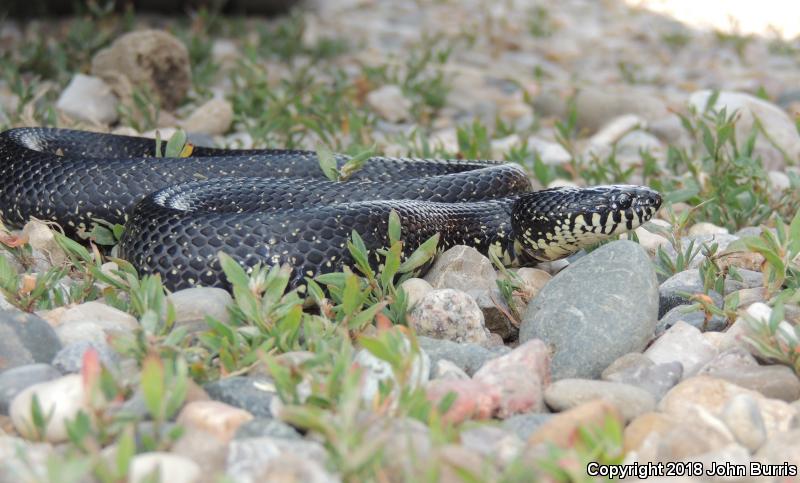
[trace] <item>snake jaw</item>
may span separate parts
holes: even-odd
[[[582,189],[572,188],[559,188],[524,194],[518,198],[512,209],[512,228],[525,255],[536,261],[550,261],[563,258],[612,236],[635,229],[652,218],[660,207],[662,200],[659,193],[647,187],[628,185],[609,185]]]

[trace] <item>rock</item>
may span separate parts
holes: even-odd
[[[589,151],[596,150],[602,148],[609,148],[615,144],[627,134],[633,131],[646,127],[646,121],[639,116],[632,114],[625,114],[613,118],[602,126],[588,141],[588,147]]]
[[[800,382],[795,374],[789,367],[780,365],[755,365],[747,367],[740,366],[704,368],[701,373],[730,382],[738,386],[758,392],[766,397],[791,402],[800,398]]]
[[[493,159],[505,159],[506,155],[514,148],[519,146],[522,142],[518,134],[511,134],[511,135],[498,139],[493,139],[490,144],[491,155]]]
[[[742,388],[723,380],[707,376],[696,376],[685,380],[673,388],[659,403],[659,409],[664,412],[680,418],[687,422],[693,422],[690,413],[690,409],[697,407],[712,415],[721,416],[728,401],[741,394],[747,394],[755,399],[769,436],[781,431],[787,431],[793,426],[797,411],[786,402],[775,399],[769,399],[754,391]]]
[[[455,128],[445,128],[433,132],[430,137],[430,145],[438,148],[447,153],[457,153],[459,150],[457,132]]]
[[[616,145],[617,155],[629,159],[640,159],[641,152],[647,152],[653,154],[657,154],[662,153],[665,149],[663,144],[659,138],[644,130],[638,129],[629,132],[625,134],[618,140]]]
[[[534,136],[530,136],[527,141],[529,150],[533,153],[538,154],[540,160],[547,165],[561,165],[567,163],[572,159],[572,155],[560,144],[542,139]]]
[[[722,411],[721,418],[726,424],[736,438],[738,442],[747,448],[750,452],[754,452],[763,444],[767,437],[767,431],[756,400],[748,394],[739,394],[728,400]]]
[[[533,432],[535,431],[553,417],[553,414],[543,413],[525,413],[523,414],[517,414],[503,420],[502,425],[505,429],[512,431],[523,440],[527,441]]]
[[[443,288],[455,289],[465,291],[482,289],[491,291],[497,288],[496,282],[497,276],[490,260],[472,247],[458,245],[449,249],[436,258],[435,262],[424,278],[433,287],[438,289]]]
[[[510,352],[510,349],[503,347],[489,349],[472,343],[465,343],[459,344],[451,341],[422,336],[418,336],[418,342],[420,347],[430,357],[432,364],[436,364],[439,360],[444,359],[448,360],[452,362],[470,376],[477,372],[487,361],[506,353]]]
[[[723,227],[717,226],[711,223],[705,222],[699,222],[691,226],[688,231],[688,235],[696,237],[706,235],[712,236],[713,235],[725,235],[729,234],[728,229]]]
[[[129,334],[140,327],[136,318],[129,314],[100,302],[90,301],[68,309],[63,312],[51,311],[43,316],[56,327],[56,332],[63,345],[81,341],[90,341],[99,345],[105,344],[109,337],[120,334]]]
[[[800,137],[791,118],[780,108],[768,102],[745,93],[726,91],[721,91],[713,107],[718,111],[725,108],[729,114],[738,111],[738,120],[735,127],[736,139],[747,139],[754,127],[757,118],[763,129],[759,131],[753,156],[760,157],[768,169],[780,169],[784,167],[787,161],[797,159],[800,155]],[[707,104],[712,93],[709,89],[694,92],[688,99],[689,105],[702,112]],[[768,138],[763,133],[770,133]]]
[[[44,429],[44,440],[55,443],[66,441],[68,436],[66,422],[71,420],[82,410],[88,413],[86,405],[83,382],[80,375],[72,374],[30,386],[15,396],[9,407],[9,413],[15,429],[19,434],[27,439],[36,439],[36,429],[33,423],[31,412],[33,396],[37,397],[43,414],[52,413]]]
[[[550,385],[544,392],[545,401],[550,408],[558,412],[570,409],[592,400],[603,399],[612,403],[618,410],[624,421],[631,421],[640,414],[654,410],[656,403],[654,396],[646,390],[627,384],[612,382],[581,379],[562,379]]]
[[[459,342],[469,342],[478,343],[488,341],[489,333],[485,326],[483,314],[474,299],[467,294],[459,290],[447,289],[440,289],[432,292],[423,297],[407,315],[408,325],[421,335]]]
[[[707,481],[718,482],[728,482],[732,481],[749,482],[758,481],[751,474],[749,467],[751,462],[750,453],[746,448],[738,444],[732,443],[720,448],[701,454],[692,457],[690,461],[699,463],[708,472],[713,470],[713,476],[709,476]],[[730,468],[737,468],[735,472]]]
[[[791,186],[791,182],[789,176],[783,172],[779,171],[772,170],[768,172],[768,178],[771,188],[779,193],[790,188]]]
[[[83,360],[85,352],[91,349],[97,352],[101,363],[107,368],[112,370],[116,368],[120,361],[119,357],[110,346],[104,343],[100,344],[90,341],[77,341],[64,346],[56,355],[50,364],[63,374],[78,373],[83,366]]]
[[[433,288],[426,280],[412,277],[404,281],[400,286],[405,291],[407,298],[408,307],[413,308],[424,296],[433,291]]]
[[[14,397],[23,390],[32,385],[52,380],[60,377],[61,373],[53,367],[47,364],[40,363],[18,366],[0,372],[0,414],[7,415],[9,410],[9,406]]]
[[[273,400],[277,400],[277,394],[273,383],[269,378],[261,377],[233,376],[209,383],[202,387],[212,399],[243,409],[256,417],[273,417],[272,408]]]
[[[451,361],[444,359],[439,359],[432,368],[431,379],[468,379],[470,378],[461,368]]]
[[[606,423],[609,418],[614,418],[622,425],[621,417],[615,407],[609,402],[601,399],[597,399],[557,414],[550,418],[531,434],[528,440],[528,445],[534,445],[542,443],[550,443],[560,447],[567,447],[571,446],[579,428],[592,426],[600,427]]]
[[[185,457],[163,452],[149,452],[135,455],[131,461],[128,473],[128,481],[132,483],[142,483],[152,481],[153,475],[158,475],[157,481],[168,481],[172,483],[194,483],[200,481],[202,474],[199,466],[193,461]]]
[[[73,78],[61,94],[56,103],[56,108],[74,120],[87,122],[96,125],[109,125],[114,123],[118,118],[117,106],[119,102],[112,92],[111,87],[100,78],[88,76],[78,73]]]
[[[227,442],[231,440],[238,429],[241,425],[253,419],[253,415],[247,411],[216,401],[194,401],[185,405],[181,410],[177,418],[177,422],[185,427],[201,430],[215,437],[222,442]]]
[[[191,71],[188,51],[182,42],[167,32],[160,30],[140,30],[127,33],[119,37],[108,47],[97,52],[92,60],[91,72],[95,76],[100,77],[109,82],[118,94],[130,95],[133,86],[143,87],[153,93],[159,100],[163,109],[172,110],[182,102],[191,86]]]
[[[41,221],[33,220],[26,223],[22,231],[22,237],[27,240],[34,252],[33,255],[36,258],[43,258],[44,264],[36,259],[36,267],[37,271],[45,271],[51,267],[56,266],[63,266],[68,262],[68,257],[56,240],[53,232],[49,226]]]
[[[716,260],[721,270],[733,266],[741,269],[746,276],[748,271],[760,273],[765,260],[764,256],[755,252],[738,251],[720,253]],[[752,281],[748,280],[744,282],[750,286]]]
[[[626,453],[638,450],[646,439],[654,434],[660,435],[668,432],[680,424],[680,420],[672,416],[657,412],[648,412],[638,416],[625,427],[623,435],[624,449]]]
[[[683,367],[683,378],[690,377],[699,371],[701,367],[712,359],[717,353],[715,347],[703,337],[698,329],[684,322],[679,321],[654,342],[644,353],[650,359],[657,364],[668,363],[675,361],[680,362]]]
[[[603,371],[602,378],[607,381],[622,383],[638,387],[648,392],[658,401],[676,384],[681,380],[683,373],[683,365],[677,361],[659,364],[655,364],[646,356],[636,353],[641,358],[640,362],[623,367],[615,368],[611,366]]]
[[[354,363],[364,370],[362,382],[362,397],[368,402],[373,401],[377,395],[381,384],[390,384],[396,392],[398,388],[398,382],[391,365],[386,361],[377,357],[366,349],[359,349],[354,358]],[[413,356],[411,371],[406,382],[411,387],[417,387],[428,381],[431,369],[430,358],[423,350]],[[406,338],[405,341],[406,351],[411,351],[411,346]]]
[[[707,322],[703,311],[692,307],[692,305],[685,304],[676,306],[671,309],[657,322],[655,334],[658,338],[665,332],[681,321],[702,331],[721,331],[725,329],[727,325],[727,320],[723,317],[713,314]]]
[[[516,339],[518,332],[518,327],[508,318],[512,313],[498,288],[491,291],[483,290],[475,290],[467,292],[475,301],[483,314],[484,322],[485,327],[492,333],[499,335],[504,340],[509,340]]]
[[[61,344],[55,332],[47,322],[39,317],[15,310],[0,310],[0,371],[15,367],[36,363],[50,363],[54,357],[61,348]]]
[[[211,135],[223,135],[230,129],[234,115],[233,108],[229,102],[223,99],[217,98],[213,98],[195,109],[190,116],[180,123],[183,128],[188,132],[195,133],[201,133]]]
[[[524,446],[523,440],[513,432],[504,429],[500,427],[487,425],[479,425],[462,431],[460,435],[460,444],[464,447],[479,454],[485,458],[490,458],[490,460],[502,467],[505,467],[518,457]]]
[[[647,252],[650,257],[655,257],[659,248],[666,248],[669,244],[669,240],[662,236],[654,233],[641,226],[634,230],[640,244]],[[626,233],[620,235],[620,239],[630,239],[629,235]]]
[[[491,390],[486,384],[472,379],[461,380],[455,379],[433,379],[425,386],[426,398],[438,406],[446,397],[450,397],[451,392],[455,394],[455,399],[442,417],[447,421],[453,423],[458,423],[472,419],[486,419],[490,418],[498,406],[501,395],[496,391]]]
[[[783,465],[800,465],[800,434],[800,429],[793,429],[791,430],[771,435],[755,454],[755,459],[766,464]]]
[[[214,64],[219,65],[224,69],[229,69],[235,66],[236,62],[241,56],[240,49],[234,40],[221,38],[219,39],[214,39],[211,48],[211,57]]]
[[[666,415],[673,424],[665,428],[657,427],[641,441],[638,451],[639,460],[646,461],[671,461],[691,459],[703,454],[719,450],[735,442],[735,438],[724,423],[706,410],[700,407],[689,407],[683,417],[672,414]],[[639,430],[644,433],[645,428]]]
[[[48,473],[48,462],[56,453],[52,445],[45,443],[33,443],[20,438],[0,434],[0,459],[3,463],[0,467],[0,481],[6,483],[45,481],[52,478],[52,474]]]
[[[256,418],[250,420],[239,426],[234,437],[236,439],[258,438],[265,437],[298,440],[302,439],[302,435],[293,427],[279,420],[268,418]]]
[[[545,285],[552,279],[552,275],[545,271],[537,268],[522,267],[516,270],[517,276],[522,280],[523,284],[521,288],[522,294],[522,302],[526,304],[535,297],[536,297]]]
[[[591,132],[596,131],[610,119],[627,114],[635,114],[647,121],[660,119],[669,116],[668,108],[662,101],[649,94],[630,89],[620,90],[613,90],[606,88],[590,87],[580,89],[575,98],[575,107],[577,115],[577,124],[579,129],[585,129]],[[536,102],[533,107],[537,107]]]
[[[642,350],[652,337],[658,308],[656,304],[657,285],[655,272],[648,256],[640,246],[630,241],[617,241],[604,245],[576,262],[554,277],[528,306],[524,315],[520,331],[520,341],[524,342],[532,338],[539,338],[556,348],[552,361],[553,378],[578,377],[597,378],[604,369],[619,356],[629,352]]]
[[[499,394],[499,404],[495,416],[503,419],[521,413],[543,411],[543,390],[550,382],[550,352],[548,348],[542,341],[534,339],[522,344],[510,353],[488,361],[473,376],[474,380],[484,384],[494,391]]]
[[[691,301],[682,294],[685,293],[693,294],[704,292],[702,281],[700,279],[698,269],[690,269],[675,274],[659,285],[659,320],[665,317],[667,313],[676,307],[683,305],[691,304]],[[718,307],[722,305],[722,297],[716,292],[712,290],[708,294]]]
[[[208,329],[206,317],[211,317],[224,324],[228,324],[230,320],[228,309],[233,300],[229,292],[220,288],[202,287],[196,287],[177,291],[169,295],[168,299],[173,305],[176,314],[175,327],[185,327],[191,332],[200,332]]]
[[[207,478],[200,477],[199,481],[205,481],[219,475],[224,474],[227,444],[208,432],[192,427],[184,427],[181,436],[170,446],[170,454],[188,459],[196,463],[203,476],[207,474]]]
[[[324,448],[320,443],[304,440],[289,440],[277,438],[261,437],[260,438],[234,439],[229,446],[226,463],[226,476],[237,482],[244,483],[254,483],[262,481],[307,481],[315,483],[320,482],[335,481],[326,473],[322,479],[317,478],[292,480],[268,478],[270,469],[276,465],[280,468],[280,461],[291,459],[294,465],[298,465],[297,457],[304,464],[308,465],[315,475],[319,474],[319,465],[325,465],[328,457]]]
[[[404,96],[402,89],[396,85],[386,85],[367,93],[366,100],[367,104],[381,117],[387,121],[395,123],[410,119],[411,115],[412,102]]]

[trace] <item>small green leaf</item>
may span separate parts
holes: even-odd
[[[163,413],[164,407],[165,385],[165,372],[163,363],[157,356],[148,356],[144,361],[142,365],[141,376],[141,389],[145,405],[152,417],[156,420],[161,420],[165,417]]]
[[[388,227],[389,243],[391,247],[400,240],[401,236],[401,223],[400,218],[396,210],[392,209],[389,215]]]
[[[185,147],[187,142],[187,136],[186,132],[181,129],[179,129],[171,136],[167,143],[165,151],[165,157],[170,158],[174,158],[181,157],[181,154]]]
[[[420,267],[426,263],[435,255],[439,240],[439,234],[436,233],[416,249],[400,266],[398,270],[401,273],[408,273]]]
[[[249,284],[249,278],[243,267],[231,257],[223,252],[219,251],[218,254],[220,264],[229,282],[235,287],[248,288]]]
[[[336,157],[331,150],[325,146],[320,146],[316,151],[320,167],[326,177],[332,181],[339,181],[339,174]]]

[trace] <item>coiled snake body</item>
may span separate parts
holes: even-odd
[[[645,187],[621,185],[576,189],[554,189],[532,192],[528,177],[518,165],[481,161],[403,159],[373,157],[345,183],[326,180],[314,152],[282,150],[229,150],[196,147],[189,158],[156,158],[153,139],[47,128],[17,128],[0,133],[0,216],[10,226],[20,226],[32,217],[58,222],[69,234],[89,228],[95,218],[125,225],[120,254],[143,273],[160,273],[166,286],[173,290],[197,285],[223,286],[227,285],[216,256],[222,250],[244,265],[290,263],[294,267],[292,285],[299,285],[304,277],[337,270],[352,262],[345,243],[355,229],[370,250],[386,246],[389,211],[395,210],[401,219],[406,255],[435,233],[440,233],[440,249],[460,244],[470,245],[485,253],[494,246],[506,257],[522,264],[561,258],[609,236],[633,229],[651,218],[662,202],[657,192]],[[337,155],[340,166],[348,159]]]

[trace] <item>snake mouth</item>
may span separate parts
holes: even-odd
[[[608,185],[582,189],[561,188],[525,194],[518,199],[512,210],[512,227],[519,244],[526,256],[537,261],[550,261],[563,258],[608,238],[637,228],[654,217],[662,203],[662,197],[658,192],[647,187],[628,185]]]

